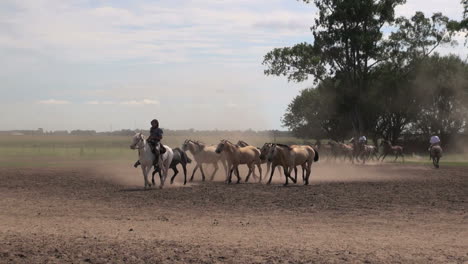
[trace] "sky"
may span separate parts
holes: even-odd
[[[264,76],[263,56],[273,48],[291,46],[297,43],[314,41],[310,30],[316,11],[313,5],[293,0],[161,0],[157,1],[141,0],[128,1],[120,0],[2,0],[0,4],[0,110],[0,130],[27,129],[63,130],[88,129],[100,131],[148,128],[150,119],[157,118],[163,128],[178,129],[192,128],[201,130],[224,129],[284,130],[280,120],[290,102],[302,89],[312,86],[312,80],[301,83],[288,82],[286,77]],[[424,11],[427,15],[440,11],[452,19],[461,19],[462,7],[459,0],[407,0],[406,4],[397,8],[397,15],[410,16],[416,11]],[[468,53],[462,39],[459,46],[444,46],[435,50],[442,54],[454,53],[466,59]]]

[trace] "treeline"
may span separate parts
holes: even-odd
[[[315,87],[303,90],[290,104],[282,120],[283,124],[287,127],[298,137],[341,140],[364,135],[376,142],[381,138],[396,143],[404,137],[413,140],[419,138],[427,144],[428,138],[435,134],[440,136],[443,142],[452,141],[467,131],[468,113],[468,63],[455,55],[441,56],[433,51],[441,45],[457,45],[453,40],[455,34],[466,34],[466,11],[468,7],[467,1],[462,1],[464,17],[462,22],[452,21],[439,12],[428,17],[420,11],[410,18],[401,17],[396,19],[394,12],[396,6],[405,2],[397,0],[317,0],[311,1],[317,6],[319,13],[312,28],[314,43],[301,43],[291,47],[273,49],[264,57],[265,75],[286,75],[289,80],[300,82],[312,77],[315,81]],[[384,31],[392,29],[385,37]]]
[[[212,137],[221,139],[224,138],[237,138],[241,139],[243,137],[292,137],[293,133],[288,131],[270,130],[257,131],[253,130],[197,130],[193,129],[179,130],[167,129],[163,128],[164,134],[168,136],[179,136],[196,139],[200,137]],[[20,130],[0,131],[0,134],[9,135],[31,135],[38,136],[36,135],[51,136],[128,136],[132,136],[139,131],[149,136],[149,130],[139,129],[134,130],[126,129],[111,131],[98,132],[94,130],[70,130],[45,131],[42,129],[38,129],[36,130]]]

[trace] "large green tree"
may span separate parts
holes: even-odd
[[[418,115],[414,123],[413,128],[414,132],[423,134],[427,136],[434,134],[440,135],[444,140],[448,141],[455,135],[466,130],[468,121],[468,64],[458,57],[453,55],[442,57],[437,54],[427,58],[420,62],[417,68],[417,73],[416,77],[413,81],[413,88],[416,95],[418,107]]]
[[[354,135],[365,133],[373,138],[383,137],[395,141],[415,117],[414,98],[410,96],[410,83],[415,74],[415,66],[419,61],[428,56],[440,45],[449,42],[453,33],[447,29],[448,18],[438,12],[429,18],[419,11],[411,19],[394,17],[394,7],[405,1],[381,0],[314,0],[319,12],[312,29],[314,40],[312,44],[302,42],[292,47],[278,48],[266,54],[263,62],[266,66],[265,75],[284,75],[291,81],[301,82],[312,76],[317,85],[315,93],[312,88],[303,91],[290,105],[283,119],[283,124],[295,131],[297,135],[303,136],[308,132],[310,136],[319,137],[325,135],[337,139],[352,130]],[[396,29],[387,37],[383,37],[383,27],[391,25]],[[348,129],[346,132],[336,130]]]
[[[384,53],[385,46],[382,40],[383,36],[382,29],[385,25],[391,24],[395,20],[394,7],[405,2],[402,0],[314,0],[313,2],[318,9],[318,16],[311,28],[314,39],[313,44],[301,43],[292,47],[280,48],[275,49],[265,55],[264,63],[267,67],[264,74],[281,75],[287,76],[289,80],[301,82],[312,76],[317,81],[322,81],[329,78],[339,78],[337,91],[344,96],[346,104],[342,109],[353,126],[355,133],[362,133],[368,130],[371,122],[366,116],[365,97],[370,88],[370,70],[381,62],[388,59]],[[312,1],[303,0],[307,3]]]

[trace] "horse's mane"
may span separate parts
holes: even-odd
[[[289,150],[291,150],[291,147],[287,145],[283,144],[281,144],[277,143],[276,145],[280,147],[287,148]]]
[[[240,148],[238,145],[234,144],[230,141],[226,139],[224,139],[220,141],[227,143],[228,143],[233,146],[237,148]]]
[[[246,142],[242,140],[239,140],[237,143],[237,145],[241,144],[246,145],[251,145]]]

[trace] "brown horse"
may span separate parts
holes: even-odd
[[[442,156],[442,153],[443,151],[440,145],[435,145],[430,148],[430,158],[432,159],[434,167],[437,168],[439,168],[439,161]]]
[[[383,152],[379,158],[383,158],[381,159],[382,163],[383,161],[388,154],[392,153],[396,156],[395,157],[394,161],[396,161],[400,155],[402,158],[402,162],[404,162],[403,147],[398,145],[392,146],[392,145],[389,141],[385,140],[384,139],[381,143],[381,146],[383,146]]]
[[[314,161],[318,161],[319,158],[318,153],[312,147],[308,146],[297,145],[289,146],[281,144],[274,144],[269,147],[268,160],[272,162],[272,172],[269,179],[268,184],[272,183],[271,182],[275,167],[278,165],[284,166],[283,167],[286,179],[284,186],[288,185],[289,178],[296,183],[297,181],[297,172],[296,175],[296,179],[291,178],[291,172],[295,167],[300,165],[306,173],[303,177],[304,184],[307,185],[309,184],[309,179],[311,171],[311,166]]]
[[[291,157],[291,153],[292,149],[288,146],[280,144],[267,143],[261,148],[262,157],[266,158],[272,165],[272,169],[270,177],[267,184],[271,183],[274,172],[275,166],[282,166],[286,180],[285,186],[288,184],[288,177],[293,181],[295,180],[290,176],[290,166],[292,166],[293,162]]]
[[[227,160],[229,171],[229,175],[226,180],[227,183],[231,183],[232,175],[233,171],[237,177],[237,183],[239,183],[241,179],[239,173],[238,166],[242,164],[246,164],[248,166],[249,170],[248,174],[246,178],[245,182],[248,182],[250,175],[253,174],[255,179],[257,177],[255,174],[254,167],[256,164],[260,173],[259,183],[262,179],[262,173],[260,155],[260,150],[253,146],[239,147],[227,140],[221,140],[215,150],[217,154],[224,152],[226,153]]]
[[[350,145],[342,143],[336,143],[338,144],[338,148],[340,153],[343,157],[343,161],[347,160],[345,159],[348,158],[349,158],[352,163],[354,163],[354,157],[355,151],[352,145]]]

